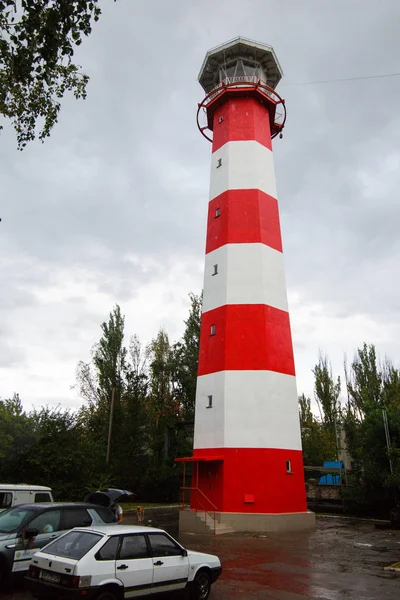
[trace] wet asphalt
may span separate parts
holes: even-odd
[[[318,518],[316,531],[287,534],[271,534],[263,536],[230,534],[214,537],[187,534],[180,537],[181,543],[189,548],[219,555],[223,566],[223,574],[213,588],[210,600],[246,599],[281,600],[320,599],[333,600],[349,599],[362,600],[398,600],[400,596],[400,573],[386,572],[384,567],[400,561],[400,531],[382,530],[376,528],[373,523],[332,518]],[[31,600],[29,593],[21,583],[11,593],[0,592],[0,600]],[[188,595],[184,592],[154,596],[160,600],[185,600]]]

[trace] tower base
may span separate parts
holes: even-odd
[[[215,512],[215,521],[211,516],[200,511],[198,512],[187,509],[180,511],[179,520],[179,533],[189,533],[218,534],[235,532],[239,533],[252,532],[260,533],[273,532],[288,532],[308,530],[314,530],[316,521],[315,513],[309,511],[298,513],[281,513],[271,514]]]

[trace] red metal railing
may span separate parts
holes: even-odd
[[[205,522],[207,526],[207,514],[212,520],[212,524],[215,536],[216,530],[216,514],[217,508],[211,501],[199,488],[195,487],[181,486],[181,510],[185,510],[185,493],[188,491],[192,492],[196,492],[195,507],[193,510],[196,512],[204,512],[205,516]],[[213,508],[207,508],[207,504]],[[203,499],[198,499],[200,495]],[[200,509],[196,508],[200,505]],[[205,502],[207,503],[205,507]]]

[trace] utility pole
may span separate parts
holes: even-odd
[[[386,409],[383,409],[382,411],[384,427],[385,431],[386,441],[388,453],[390,470],[391,474],[392,476],[393,474],[393,466],[390,452],[391,450],[391,444],[389,428],[388,421],[387,413]]]
[[[108,440],[107,449],[106,464],[109,465],[110,452],[111,442],[112,424],[113,418],[114,405],[115,393],[115,387],[112,388],[111,403],[110,409],[109,424]]]

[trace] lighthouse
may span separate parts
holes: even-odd
[[[212,143],[211,170],[207,225],[205,265],[196,402],[193,456],[176,459],[184,464],[185,472],[182,493],[190,492],[190,510],[181,511],[180,530],[201,530],[200,520],[215,531],[267,531],[306,529],[314,526],[314,514],[307,511],[294,359],[287,296],[280,224],[271,139],[281,135],[286,119],[285,103],[275,90],[282,76],[281,68],[272,47],[240,37],[207,52],[198,77],[206,95],[198,107],[197,115],[200,132]],[[187,476],[186,465],[192,463],[190,481]]]

